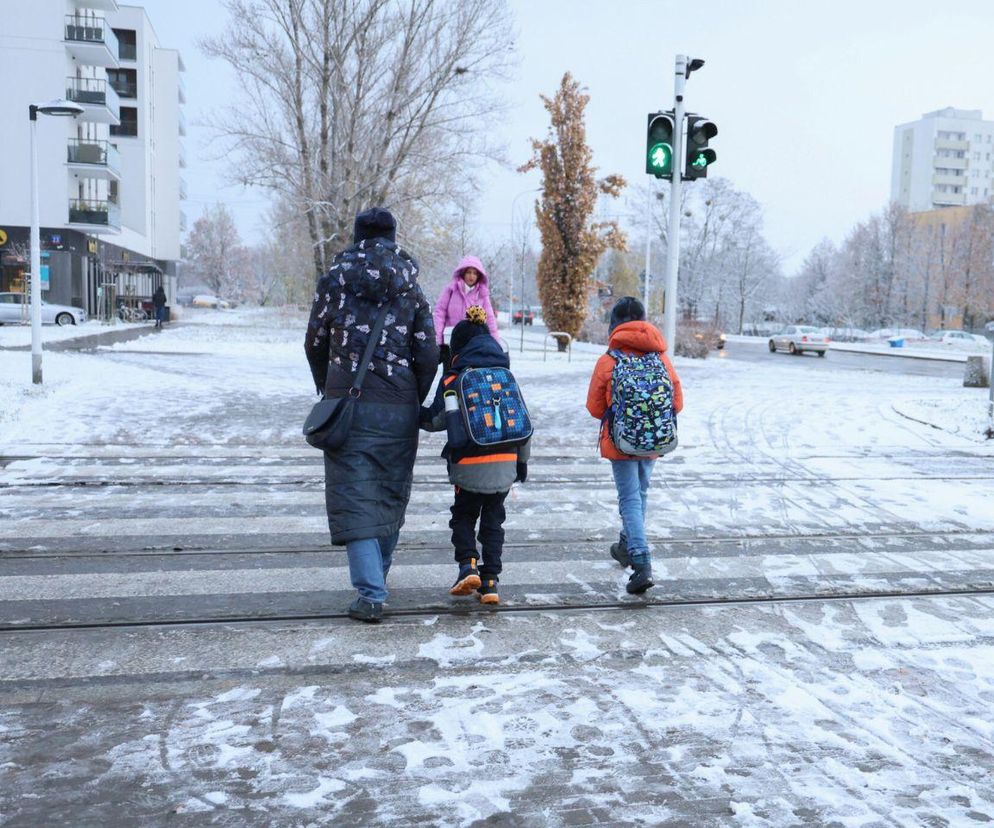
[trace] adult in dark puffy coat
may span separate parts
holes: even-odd
[[[385,324],[362,388],[349,438],[340,450],[325,453],[326,505],[332,544],[346,546],[352,583],[359,595],[348,610],[351,617],[365,621],[379,621],[387,594],[385,582],[410,495],[418,440],[419,407],[429,393],[439,360],[430,307],[417,281],[418,266],[415,260],[395,243],[395,222],[388,210],[373,208],[359,214],[355,220],[354,243],[337,256],[327,275],[319,279],[304,346],[317,390],[327,397],[346,397],[380,309],[388,307]]]

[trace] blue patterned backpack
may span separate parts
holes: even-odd
[[[470,368],[460,373],[457,385],[457,394],[469,441],[480,447],[495,447],[510,448],[524,444],[532,435],[532,425],[519,386],[509,369],[501,367]]]
[[[628,354],[619,350],[608,351],[616,361],[612,374],[611,407],[608,411],[610,435],[615,446],[621,453],[638,457],[670,453],[677,447],[677,422],[673,398],[673,382],[657,352],[640,355]]]

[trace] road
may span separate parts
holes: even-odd
[[[626,596],[625,574],[606,554],[618,522],[610,471],[595,453],[596,425],[582,408],[594,353],[540,356],[541,333],[529,331],[526,354],[514,363],[539,432],[527,482],[509,496],[502,608],[495,612],[445,594],[453,573],[447,526],[450,496],[437,435],[424,438],[415,468],[414,491],[390,580],[390,617],[381,627],[358,625],[342,617],[351,592],[343,552],[328,546],[320,457],[301,442],[298,425],[309,401],[298,328],[268,330],[260,324],[166,331],[151,344],[85,355],[51,354],[51,368],[101,369],[92,393],[64,379],[28,411],[44,439],[0,445],[0,817],[9,825],[137,824],[494,826],[804,824],[966,824],[994,820],[989,704],[994,688],[994,538],[992,449],[903,419],[885,401],[916,390],[915,380],[886,372],[864,380],[827,360],[774,357],[778,370],[759,373],[736,356],[680,363],[688,400],[678,451],[660,465],[650,494],[650,530],[659,585],[642,599]]]
[[[964,362],[947,362],[899,356],[856,353],[831,349],[824,359],[812,353],[795,356],[782,352],[771,354],[768,349],[767,340],[757,338],[755,342],[732,341],[726,344],[727,358],[741,361],[769,363],[774,360],[795,363],[801,361],[806,369],[816,371],[834,371],[841,369],[871,371],[896,374],[902,374],[961,379],[964,372]]]

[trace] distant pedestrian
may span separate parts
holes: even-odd
[[[160,284],[155,291],[152,298],[155,314],[155,328],[161,328],[165,319],[165,314],[167,298],[163,287]]]
[[[455,488],[450,522],[451,536],[458,572],[455,582],[448,592],[453,595],[469,595],[475,590],[481,602],[487,604],[499,604],[498,582],[501,573],[504,537],[505,501],[513,483],[526,481],[530,441],[526,439],[520,445],[509,447],[484,447],[467,440],[459,440],[460,445],[453,445],[452,430],[441,455],[446,459],[449,479]],[[456,416],[455,425],[462,429],[455,397],[459,379],[468,369],[509,368],[509,356],[489,333],[485,311],[476,305],[468,309],[468,318],[455,326],[450,339],[451,365],[441,379],[432,406],[422,409],[422,427],[430,431],[446,430],[448,401],[449,417]],[[516,411],[505,412],[504,416],[513,428]],[[477,538],[480,543],[483,558],[477,548]],[[488,394],[493,386],[487,384]]]
[[[617,302],[611,312],[608,353],[601,356],[595,366],[588,390],[587,407],[590,414],[601,421],[600,444],[601,455],[611,460],[622,525],[619,542],[611,546],[611,554],[619,562],[634,569],[625,590],[633,594],[642,593],[652,586],[651,555],[646,532],[647,495],[654,464],[659,454],[639,450],[638,454],[624,454],[615,443],[614,435],[623,434],[633,442],[623,446],[636,452],[635,443],[655,445],[661,440],[675,442],[675,417],[683,408],[682,385],[667,354],[667,343],[658,328],[646,321],[643,304],[633,297],[624,297]],[[620,382],[634,396],[626,405],[614,396]]]
[[[480,259],[471,255],[463,257],[453,274],[451,279],[440,293],[434,311],[435,334],[443,360],[443,365],[448,369],[448,359],[449,347],[445,345],[444,336],[446,328],[453,327],[466,318],[467,310],[472,306],[481,306],[486,314],[486,325],[490,333],[495,339],[498,335],[497,321],[490,299],[488,276]]]
[[[395,243],[395,219],[386,209],[372,208],[356,215],[353,244],[337,255],[328,273],[319,280],[308,326],[305,349],[317,391],[329,398],[349,396],[362,355],[379,314],[385,309],[384,325],[358,398],[356,413],[345,446],[324,456],[326,506],[332,543],[346,546],[352,583],[359,595],[347,610],[351,618],[369,622],[380,621],[387,596],[386,580],[411,491],[418,440],[419,407],[430,391],[439,360],[430,307],[417,281],[419,267],[411,255]]]

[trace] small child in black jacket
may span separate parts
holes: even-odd
[[[455,559],[459,567],[457,579],[449,591],[451,595],[470,595],[475,589],[482,603],[499,604],[497,585],[502,569],[505,511],[504,502],[513,483],[526,481],[529,446],[527,442],[515,449],[488,448],[472,445],[456,451],[447,442],[441,455],[447,460],[449,480],[456,487],[450,522]],[[509,367],[509,358],[487,329],[485,311],[474,306],[468,309],[467,318],[456,325],[450,337],[451,364],[441,378],[432,406],[422,409],[421,427],[428,431],[445,431],[445,394],[455,383],[461,372],[469,368]],[[476,545],[477,537],[482,549],[482,564]]]

